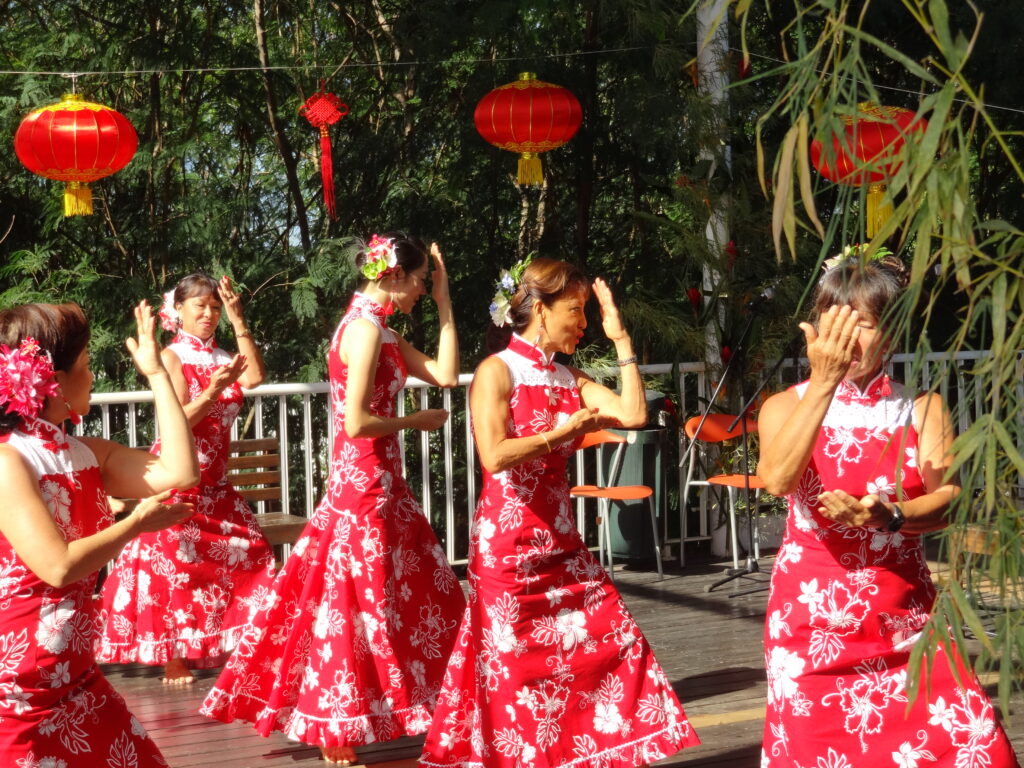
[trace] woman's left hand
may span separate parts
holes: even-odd
[[[134,309],[136,324],[136,338],[129,337],[126,341],[126,345],[140,374],[147,377],[161,373],[166,371],[160,355],[161,348],[156,339],[156,324],[152,309],[146,300],[142,300]]]
[[[432,293],[432,297],[439,306],[447,305],[450,301],[449,286],[448,275],[439,246],[435,242],[430,245],[430,255],[433,261],[433,269],[431,273]]]
[[[822,493],[819,497],[819,513],[832,520],[853,527],[881,527],[888,523],[892,516],[889,509],[879,496],[871,494],[859,499],[841,490]]]
[[[230,323],[234,326],[243,322],[243,316],[241,298],[234,290],[231,281],[229,277],[223,275],[218,284],[218,293],[221,299],[224,310]]]
[[[593,283],[593,292],[598,301],[602,320],[602,326],[605,334],[613,342],[617,342],[628,335],[622,323],[619,312],[610,289],[602,278],[596,278]]]

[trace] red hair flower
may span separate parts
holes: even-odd
[[[59,392],[59,385],[56,380],[49,353],[42,351],[36,341],[31,338],[25,338],[17,349],[12,350],[5,345],[0,345],[0,405],[6,405],[6,412],[10,414],[16,413],[25,418],[35,418],[42,409],[48,396],[56,396]]]

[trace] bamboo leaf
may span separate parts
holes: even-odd
[[[793,157],[798,137],[798,128],[794,125],[787,132],[783,142],[775,178],[774,189],[775,195],[772,214],[772,234],[777,258],[781,258],[782,252],[781,236],[785,228],[787,236],[787,242],[791,242],[790,235],[790,227],[792,227],[793,205],[792,197]],[[795,250],[791,249],[791,253],[795,256]]]
[[[820,238],[825,239],[825,230],[817,214],[812,188],[810,169],[810,156],[808,130],[808,118],[806,113],[802,113],[797,121],[798,135],[797,157],[799,172],[799,186],[804,209]],[[795,251],[795,241],[790,247]]]

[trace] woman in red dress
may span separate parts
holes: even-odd
[[[786,534],[773,570],[765,633],[768,700],[762,755],[762,768],[893,766],[900,768],[1007,768],[1018,763],[989,701],[971,670],[959,669],[959,684],[943,652],[937,654],[909,711],[906,685],[910,656],[936,596],[924,555],[921,534],[945,527],[947,508],[960,490],[951,476],[953,429],[946,405],[937,393],[915,394],[885,374],[885,359],[891,344],[884,325],[905,284],[904,266],[890,254],[863,264],[859,255],[829,269],[819,282],[814,309],[815,324],[803,323],[811,371],[809,380],[767,399],[758,417],[762,451],[757,471],[770,493],[788,497],[789,511]]]
[[[433,430],[442,426],[449,414],[436,408],[396,417],[395,398],[410,374],[435,386],[452,387],[458,383],[458,347],[445,267],[437,244],[432,244],[432,293],[441,323],[438,356],[432,360],[388,327],[387,318],[394,308],[408,314],[426,290],[429,254],[421,241],[401,235],[375,236],[356,260],[365,282],[352,300],[332,339],[329,356],[334,442],[328,489],[273,585],[266,610],[253,618],[253,623],[202,706],[203,714],[228,722],[238,718],[251,721],[262,736],[279,729],[290,738],[320,747],[327,762],[348,763],[356,758],[352,747],[424,732],[428,726],[464,602],[463,593],[435,535],[404,478],[398,434],[404,429]]]
[[[64,433],[63,422],[88,411],[92,380],[88,354],[89,324],[78,305],[31,304],[0,311],[0,472],[4,499],[0,507],[0,753],[4,767],[39,768],[66,766],[127,766],[153,768],[167,765],[158,749],[99,670],[93,651],[95,625],[91,602],[98,572],[134,536],[178,523],[193,513],[190,504],[162,504],[170,487],[194,483],[199,473],[190,431],[160,357],[151,310],[144,301],[135,309],[138,337],[127,342],[138,369],[148,380],[154,395],[156,418],[165,444],[161,456],[130,449],[100,438],[75,438]],[[107,494],[143,499],[127,517],[116,522],[107,502]]]
[[[519,768],[626,768],[649,763],[699,743],[666,676],[614,586],[576,530],[565,468],[584,434],[607,426],[641,427],[647,420],[644,388],[632,345],[606,284],[598,278],[592,286],[600,305],[604,333],[614,344],[622,374],[620,396],[576,369],[554,362],[554,353],[573,354],[586,326],[584,308],[591,288],[581,271],[563,262],[540,258],[525,268],[517,291],[507,272],[491,313],[497,323],[509,323],[516,332],[504,350],[485,359],[477,369],[470,393],[471,421],[485,480],[473,520],[468,578],[471,592],[420,763],[431,768]]]
[[[102,589],[102,636],[98,654],[100,662],[164,664],[164,683],[183,685],[195,680],[189,668],[218,666],[226,660],[248,623],[249,614],[263,602],[274,574],[274,556],[247,502],[236,492],[226,475],[232,427],[243,402],[242,387],[257,387],[265,377],[262,357],[245,322],[239,297],[227,276],[218,281],[199,273],[182,278],[161,311],[164,327],[177,333],[161,356],[193,431],[201,472],[199,485],[175,492],[174,500],[193,504],[197,513],[182,525],[140,536],[124,549]],[[214,335],[223,310],[232,326],[240,353],[232,356],[218,346]],[[152,449],[155,454],[162,450],[159,442]]]

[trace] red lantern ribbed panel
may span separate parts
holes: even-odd
[[[823,176],[834,182],[852,185],[861,185],[883,182],[896,171],[897,166],[888,161],[895,158],[908,135],[916,131],[923,131],[928,123],[923,119],[917,119],[914,112],[900,108],[861,104],[859,118],[843,117],[846,126],[842,136],[832,136],[832,157],[826,155],[822,141],[816,139],[812,142],[810,150],[812,163]]]
[[[129,121],[118,112],[98,104],[87,102],[76,96],[68,96],[60,103],[36,110],[23,120],[15,135],[15,147],[18,158],[27,169],[44,177],[67,182],[92,182],[122,169],[133,157],[138,145],[137,134]]]
[[[495,89],[483,97],[476,107],[474,121],[479,132],[486,141],[507,151],[537,153],[557,148],[571,139],[578,129],[582,118],[582,110],[576,97],[565,88],[524,76],[523,78]]]

